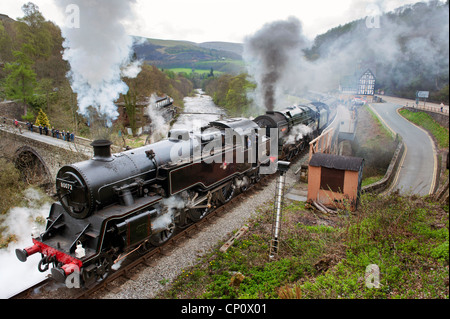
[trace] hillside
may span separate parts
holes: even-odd
[[[144,60],[147,64],[151,64],[161,68],[183,68],[209,70],[212,68],[217,71],[235,74],[244,71],[241,54],[243,50],[243,44],[222,42],[213,42],[197,43],[185,41],[150,39],[139,37],[135,37],[135,41],[134,50],[138,59]]]
[[[333,28],[315,37],[313,46],[304,50],[306,58],[318,65],[322,65],[324,70],[329,69],[333,70],[334,74],[350,74],[357,68],[370,67],[374,73],[377,81],[375,88],[383,91],[387,94],[408,98],[415,98],[415,92],[423,90],[430,91],[430,100],[437,102],[448,101],[449,65],[449,13],[448,2],[431,1],[429,2],[419,2],[402,6],[390,12],[382,14],[379,18],[378,25],[373,27],[367,27],[368,19],[362,18]]]
[[[63,59],[63,38],[60,28],[52,22],[45,19],[38,7],[31,3],[23,7],[25,16],[16,20],[10,18],[4,14],[0,13],[0,100],[20,100],[24,106],[18,114],[23,113],[22,120],[34,121],[40,109],[46,113],[52,126],[72,131],[78,136],[90,137],[91,132],[86,120],[82,115],[76,112],[78,107],[72,86],[66,75],[70,68],[69,63]],[[191,93],[193,86],[190,80],[176,74],[168,75],[152,65],[144,65],[138,75],[134,78],[123,77],[123,80],[129,88],[129,97],[144,102],[153,92],[160,96],[169,95],[174,99],[174,105],[183,106],[183,98]],[[125,119],[120,125],[114,125],[113,130],[119,130],[121,125],[128,125]],[[117,101],[123,102],[124,97],[120,96]],[[172,45],[171,49],[176,51],[176,45]],[[156,41],[155,46],[160,45]],[[187,48],[190,43],[186,42]]]

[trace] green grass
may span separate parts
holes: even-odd
[[[410,121],[422,127],[428,131],[436,138],[439,148],[449,148],[449,131],[444,127],[437,123],[431,116],[424,112],[412,112],[406,109],[401,109],[399,112],[400,114]]]
[[[400,197],[395,194],[385,198],[366,194],[361,197],[361,207],[356,214],[341,212],[335,217],[319,216],[314,212],[305,210],[304,203],[293,203],[284,208],[282,228],[282,243],[278,259],[269,262],[268,255],[272,217],[272,207],[260,210],[258,217],[251,221],[249,231],[224,253],[217,251],[219,247],[203,257],[198,265],[185,270],[159,298],[253,298],[257,299],[282,298],[311,298],[315,299],[348,298],[366,299],[377,298],[448,298],[449,263],[448,244],[448,213],[440,205],[423,198],[414,197]],[[376,288],[367,288],[365,280],[366,267],[371,264],[377,264],[380,270],[380,286]],[[246,276],[239,286],[233,286],[230,280],[237,271]]]
[[[385,176],[382,175],[377,175],[375,176],[371,176],[363,179],[362,182],[362,187],[372,184],[379,181],[380,180]]]
[[[204,74],[208,74],[210,73],[210,69],[194,69],[194,71],[190,68],[169,68],[171,69],[166,69],[177,73],[184,73],[188,74],[195,73]],[[214,71],[214,74],[220,74],[224,72]]]
[[[395,134],[388,128],[385,125],[380,119],[374,112],[371,107],[370,107],[366,104],[365,103],[364,107],[371,115],[374,121],[377,122],[377,123],[380,128],[382,132],[386,137],[389,136],[393,139],[395,138]]]

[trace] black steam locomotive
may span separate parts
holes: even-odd
[[[88,285],[106,276],[117,258],[139,247],[144,250],[164,244],[176,231],[200,220],[215,208],[227,202],[238,192],[243,192],[254,183],[259,182],[262,167],[270,162],[270,155],[286,158],[291,158],[304,148],[310,139],[319,134],[329,122],[330,110],[326,104],[318,102],[307,105],[289,107],[281,111],[269,112],[253,120],[237,118],[212,122],[198,132],[190,132],[186,130],[171,130],[167,139],[150,145],[114,154],[110,150],[111,141],[103,140],[93,141],[94,154],[93,159],[64,166],[59,170],[56,180],[56,188],[59,201],[52,204],[45,231],[32,239],[33,245],[27,248],[15,250],[18,259],[24,263],[30,255],[40,252],[42,257],[37,268],[44,273],[52,263],[52,276],[59,281],[65,281],[70,274],[76,271],[80,274],[83,284]],[[269,154],[271,138],[277,145],[277,154]],[[295,131],[302,128],[300,135]]]

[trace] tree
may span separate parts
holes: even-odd
[[[10,37],[5,28],[1,20],[0,21],[0,62],[11,61],[12,59],[11,49],[13,45],[11,37]]]
[[[50,127],[50,123],[48,118],[46,114],[44,113],[42,109],[39,109],[39,111],[38,115],[36,119],[35,125],[37,126],[41,125],[43,127],[45,126]]]
[[[4,82],[6,96],[11,99],[21,99],[25,104],[24,114],[28,113],[26,105],[27,99],[31,97],[34,93],[36,81],[36,73],[32,70],[33,61],[24,53],[26,50],[28,45],[24,44],[21,51],[14,51],[13,54],[16,59],[13,63],[6,63],[5,70],[9,73]]]
[[[137,99],[136,94],[133,89],[130,88],[127,93],[123,96],[125,104],[125,109],[128,116],[129,123],[130,127],[132,130],[133,136],[135,136],[137,127],[136,122],[136,107]]]
[[[52,36],[49,30],[49,26],[50,22],[47,22],[39,10],[39,7],[30,2],[22,6],[22,10],[25,14],[23,18],[19,18],[17,26],[19,31],[19,37],[23,39],[23,43],[29,44],[29,55],[36,59],[41,58],[47,58],[50,56],[53,46]]]
[[[247,74],[242,74],[235,76],[224,74],[219,77],[215,78],[210,77],[211,80],[205,81],[205,90],[208,95],[212,96],[215,104],[225,108],[231,116],[246,116],[250,115],[250,106],[252,102],[247,96],[247,92],[254,90],[256,86],[247,80]]]

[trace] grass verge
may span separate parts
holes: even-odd
[[[412,112],[406,109],[402,109],[398,112],[405,118],[419,126],[422,127],[428,131],[436,138],[439,148],[449,148],[449,131],[438,123],[428,114],[424,112]]]
[[[357,298],[361,299],[380,298],[448,298],[449,273],[448,234],[448,208],[423,198],[414,197],[400,197],[397,193],[384,198],[365,193],[361,198],[361,206],[356,214],[341,212],[335,216],[324,216],[305,209],[302,202],[291,203],[284,210],[282,229],[282,244],[279,259],[268,262],[268,244],[270,240],[272,212],[270,207],[259,211],[258,217],[250,222],[250,230],[224,253],[217,249],[204,256],[198,265],[185,269],[182,273],[159,298],[254,298],[258,299],[285,298]],[[380,269],[379,288],[367,288],[365,279],[366,267],[375,263]],[[237,282],[233,279],[238,273],[241,279]]]

